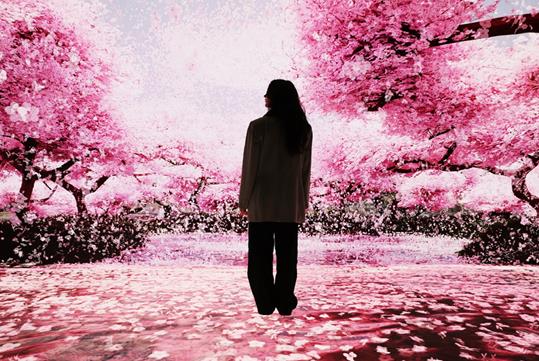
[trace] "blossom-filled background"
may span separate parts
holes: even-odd
[[[352,184],[351,199],[363,199],[384,191],[396,192],[401,206],[424,205],[435,210],[461,204],[480,211],[505,210],[529,216],[536,215],[538,187],[536,171],[537,65],[536,9],[531,2],[499,2],[495,1],[414,3],[410,2],[229,1],[225,2],[63,1],[3,1],[1,54],[2,208],[16,213],[26,203],[27,211],[38,216],[85,211],[102,212],[156,200],[182,206],[212,207],[212,201],[236,201],[246,125],[265,112],[262,97],[270,80],[281,77],[292,79],[298,88],[316,136],[313,165],[313,201],[330,202],[343,196],[337,191]],[[459,25],[476,21],[478,29],[458,29]]]
[[[334,0],[191,0],[0,0],[0,315],[0,357],[13,360],[82,359],[310,360],[397,359],[452,360],[469,359],[532,360],[538,356],[538,299],[534,288],[539,260],[539,7],[535,0],[338,1]],[[310,200],[305,222],[301,225],[297,293],[300,302],[291,321],[249,315],[255,308],[244,273],[247,262],[247,219],[239,214],[238,201],[243,147],[248,123],[266,113],[263,96],[271,79],[291,79],[297,88],[314,134]]]

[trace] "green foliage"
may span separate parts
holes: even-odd
[[[315,203],[301,229],[304,233],[313,234],[319,233],[326,234],[338,233],[353,234],[359,233],[373,235],[400,233],[418,233],[431,236],[444,235],[460,238],[472,238],[479,232],[483,219],[483,215],[458,206],[449,210],[434,212],[421,207],[410,209],[402,208],[397,206],[398,201],[394,193],[385,193],[364,202],[346,203],[338,207],[322,207],[322,203]]]
[[[359,233],[373,235],[403,233],[417,233],[432,236],[443,235],[472,240],[457,254],[462,257],[473,258],[482,263],[497,264],[539,264],[539,225],[532,223],[528,223],[516,215],[506,212],[480,213],[458,206],[442,211],[430,211],[422,207],[417,207],[413,209],[405,209],[397,206],[398,202],[394,194],[383,194],[364,202],[345,204],[341,207],[323,208],[318,204],[313,205],[313,209],[300,229],[301,231],[311,234],[321,233],[325,234],[338,233],[354,234]]]
[[[488,221],[481,230],[472,242],[465,245],[464,249],[459,251],[458,255],[463,257],[476,258],[482,263],[513,265],[511,264],[528,264],[539,265],[539,226],[532,224],[522,224],[520,217],[507,212],[504,212],[496,214],[491,214]]]
[[[86,214],[82,216],[76,215],[39,218],[31,222],[18,225],[13,225],[8,222],[0,222],[0,242],[2,246],[0,260],[9,264],[31,263],[38,264],[65,263],[85,263],[119,255],[122,250],[142,246],[149,231],[145,224],[129,218],[124,214],[111,215],[107,214]]]
[[[15,264],[30,262],[40,264],[61,262],[68,263],[93,262],[104,258],[116,256],[123,250],[142,246],[149,234],[176,232],[247,232],[248,220],[240,216],[235,207],[223,207],[212,213],[194,210],[187,211],[164,204],[162,217],[142,213],[143,208],[127,209],[116,215],[103,214],[99,215],[88,214],[83,216],[57,216],[38,219],[29,224],[12,226],[8,221],[0,222],[0,261]],[[447,210],[434,212],[420,207],[413,209],[400,208],[395,193],[386,193],[364,202],[346,203],[336,206],[329,206],[314,202],[306,215],[306,220],[300,227],[300,232],[308,234],[367,234],[372,235],[406,233],[417,233],[432,236],[443,235],[472,240],[458,254],[462,257],[476,258],[482,263],[505,264],[539,264],[539,225],[525,224],[518,216],[508,213],[496,213],[484,214],[457,206]]]

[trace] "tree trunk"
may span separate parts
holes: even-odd
[[[539,221],[539,198],[531,193],[528,188],[525,181],[527,176],[539,163],[539,158],[534,157],[533,155],[529,155],[528,158],[531,159],[531,162],[519,169],[511,179],[511,184],[514,195],[521,200],[529,204],[536,212],[536,220]]]
[[[205,176],[201,176],[197,181],[197,187],[194,192],[190,195],[190,197],[188,201],[189,204],[194,204],[199,211],[200,207],[198,203],[198,196],[202,191],[205,187],[207,183],[207,179]]]
[[[78,214],[84,214],[88,213],[87,204],[86,206],[85,200],[85,196],[96,191],[108,180],[109,176],[101,176],[90,189],[86,193],[84,190],[73,185],[64,179],[62,177],[59,181],[58,184],[68,191],[74,196],[76,203]]]
[[[85,203],[85,196],[83,190],[71,184],[62,178],[59,183],[61,186],[72,194],[76,202],[76,203],[78,214],[82,214],[87,213],[87,207]]]
[[[23,143],[24,149],[23,157],[22,161],[15,159],[17,163],[15,167],[21,172],[22,178],[19,193],[22,194],[25,199],[25,203],[15,212],[18,218],[24,223],[26,222],[26,216],[28,212],[35,184],[38,178],[36,174],[33,171],[33,166],[37,153],[37,141],[31,137],[26,137]]]
[[[28,173],[22,175],[22,182],[19,191],[25,198],[25,203],[20,208],[16,210],[15,214],[19,218],[21,222],[26,223],[26,216],[29,210],[29,208],[33,191],[37,177]]]
[[[87,208],[83,191],[81,189],[77,189],[73,194],[76,201],[77,210],[79,214],[86,214],[87,212]]]
[[[26,200],[26,206],[29,206],[37,177],[28,173],[24,173],[22,177],[22,182],[19,191],[25,198]]]

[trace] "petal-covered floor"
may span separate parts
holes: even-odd
[[[258,315],[249,287],[245,265],[185,264],[179,263],[157,264],[139,263],[104,263],[80,265],[56,265],[26,268],[0,268],[0,359],[13,360],[348,360],[539,360],[539,266],[494,266],[467,264],[405,264],[374,266],[363,263],[329,264],[299,264],[296,291],[299,303],[291,316],[280,316],[277,312],[268,316]]]

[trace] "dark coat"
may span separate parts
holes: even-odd
[[[284,131],[275,117],[265,115],[250,122],[247,132],[243,156],[242,172],[239,199],[239,208],[248,210],[248,222],[288,222],[303,223],[305,219],[305,211],[308,207],[311,166],[312,134],[312,128],[309,124],[306,148],[302,153],[291,155],[287,152]]]

